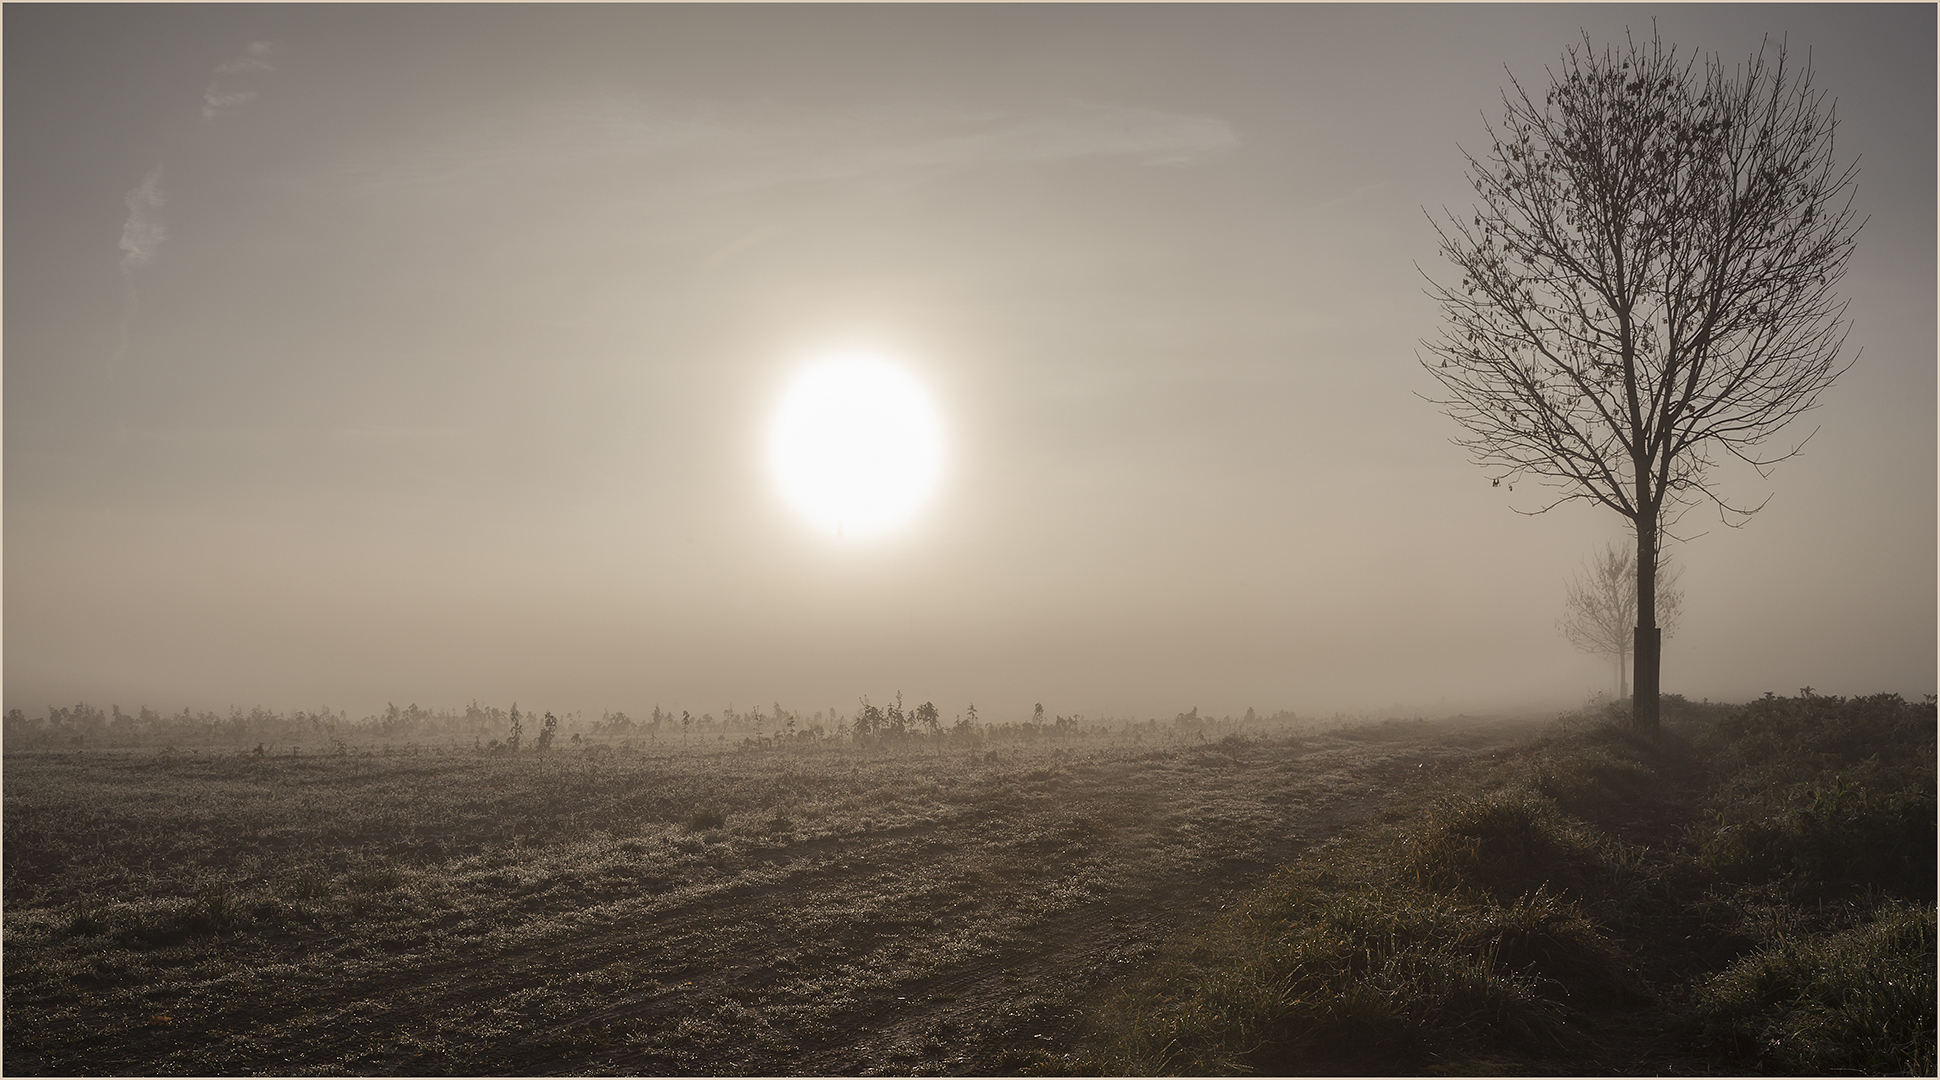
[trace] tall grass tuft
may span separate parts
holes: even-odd
[[[1887,902],[1872,920],[1840,932],[1778,938],[1702,984],[1696,999],[1715,1030],[1757,1042],[1766,1071],[1820,1075],[1839,1073],[1936,1075],[1936,943],[1934,906]]]
[[[718,809],[704,807],[695,809],[686,820],[686,827],[691,832],[695,832],[724,827],[726,823],[726,814]]]
[[[1850,699],[1804,694],[1797,698],[1765,698],[1736,710],[1706,732],[1701,745],[1714,751],[1713,768],[1727,777],[1707,805],[1714,826],[1701,847],[1704,863],[1731,879],[1758,881],[1788,879],[1798,887],[1817,890],[1869,887],[1928,903],[1935,899],[1936,855],[1935,731],[1932,705],[1913,706],[1893,694]]]
[[[1497,907],[1479,911],[1435,895],[1368,890],[1332,895],[1308,881],[1285,879],[1255,895],[1198,949],[1161,969],[1151,985],[1173,988],[1161,997],[1136,989],[1119,1000],[1122,1034],[1113,1067],[1136,1075],[1270,1073],[1343,1058],[1412,1061],[1429,1052],[1567,1048],[1577,1040],[1557,999],[1569,992],[1543,969],[1541,938],[1569,945],[1546,952],[1601,956],[1622,967],[1615,950],[1593,944],[1594,928],[1571,907],[1541,898],[1517,912]]]
[[[1641,749],[1632,745],[1588,745],[1565,752],[1547,751],[1534,756],[1529,764],[1530,781],[1534,790],[1552,801],[1565,813],[1586,818],[1608,814],[1634,799],[1647,788],[1655,776]]]
[[[1404,838],[1402,860],[1412,878],[1422,888],[1440,892],[1479,891],[1502,903],[1546,887],[1552,891],[1581,890],[1597,877],[1598,845],[1593,834],[1560,814],[1554,803],[1527,788],[1512,785],[1477,797],[1448,798],[1431,806],[1425,823]]]

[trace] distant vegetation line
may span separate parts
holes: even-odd
[[[1204,717],[1196,707],[1165,720],[1101,718],[1046,713],[1040,703],[1027,721],[984,722],[974,704],[947,720],[930,701],[906,708],[900,693],[886,706],[862,698],[854,715],[829,710],[804,713],[774,705],[771,711],[723,709],[720,714],[665,710],[656,705],[647,717],[636,719],[623,712],[605,712],[590,721],[578,710],[558,712],[480,705],[475,699],[462,710],[389,705],[383,712],[352,721],[347,712],[330,710],[278,712],[258,706],[246,712],[233,706],[226,715],[208,710],[162,714],[144,705],[135,714],[78,703],[71,707],[49,706],[45,716],[29,718],[21,708],[7,710],[0,732],[13,748],[60,746],[135,746],[161,743],[259,745],[262,752],[309,747],[331,751],[371,742],[473,740],[478,750],[497,753],[546,752],[558,737],[573,745],[587,739],[642,741],[649,747],[724,746],[747,749],[793,746],[979,745],[990,742],[1168,732],[1211,738],[1295,724],[1347,723],[1366,718],[1336,714],[1329,720],[1285,710],[1263,715],[1250,708],[1242,716]]]

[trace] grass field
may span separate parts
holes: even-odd
[[[514,754],[466,743],[324,741],[326,753],[222,739],[105,749],[46,738],[4,755],[5,1069],[9,1074],[446,1073],[988,1073],[1042,1067],[1073,1044],[1093,1003],[1277,866],[1436,775],[1530,733],[1528,723],[1390,723],[1349,730],[1279,730],[1217,736],[1162,729],[965,746],[938,739],[864,749],[822,741],[765,748],[591,736]]]
[[[1655,745],[1636,740],[1620,717],[1573,717],[1526,743],[1409,792],[1338,842],[1315,847],[1162,952],[1150,969],[1116,988],[1076,1047],[1036,1062],[1034,1071],[1151,1074],[1310,1073],[1935,1075],[1935,700],[1912,704],[1891,695],[1846,699],[1804,694],[1732,707],[1668,700],[1665,733]]]
[[[4,760],[5,1070],[11,1074],[444,1073],[876,1074],[1777,1073],[1933,1074],[1935,1066],[1935,702],[1841,698],[1804,694],[1728,707],[1668,700],[1664,737],[1642,744],[1611,714],[1538,721],[1395,721],[1326,728],[1199,722],[1089,729],[1061,720],[1016,738],[643,738],[553,732],[546,753],[505,740],[355,742],[306,717],[325,753],[249,740],[247,717],[181,726],[163,745],[95,746],[117,728],[12,738]]]

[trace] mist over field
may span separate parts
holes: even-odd
[[[1021,724],[1034,708],[1092,718],[1568,707],[1614,689],[1608,659],[1575,651],[1558,631],[1566,580],[1623,522],[1579,503],[1530,519],[1546,491],[1496,489],[1459,451],[1416,356],[1440,319],[1421,275],[1448,280],[1425,212],[1470,206],[1461,149],[1478,149],[1510,76],[1535,84],[1582,31],[1604,42],[1650,25],[1682,47],[1747,57],[1766,35],[1787,40],[1837,102],[1839,155],[1860,161],[1846,374],[1785,439],[1816,437],[1768,478],[1720,465],[1720,487],[1763,511],[1737,531],[1700,506],[1677,526],[1685,617],[1664,648],[1663,688],[1696,701],[1796,692],[1923,695],[1935,691],[1934,12],[1921,6],[1092,8],[224,7],[14,6],[6,10],[5,706],[39,718],[50,707],[381,714],[388,704],[461,711],[469,701],[579,712],[841,711],[894,696]],[[939,479],[905,523],[868,539],[823,534],[780,491],[764,451],[771,415],[808,357],[850,347],[889,356],[933,401],[942,447]]]
[[[1936,8],[1932,5],[7,5],[4,9],[4,716],[0,716],[4,1075],[1936,1075],[1936,627]]]

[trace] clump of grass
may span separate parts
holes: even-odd
[[[234,929],[243,919],[243,912],[236,898],[227,885],[221,882],[212,882],[203,886],[197,895],[201,911],[211,931],[218,932]]]
[[[1840,932],[1779,938],[1738,961],[1700,986],[1697,999],[1714,1031],[1755,1041],[1767,1070],[1803,1076],[1841,1073],[1934,1075],[1936,1067],[1936,944],[1934,907],[1887,902],[1872,920]]]
[[[399,887],[403,882],[403,875],[393,866],[381,863],[359,867],[348,872],[345,877],[346,886],[353,893],[367,894],[385,892]]]
[[[1648,761],[1648,749],[1612,730],[1615,725],[1599,725],[1584,745],[1545,751],[1534,756],[1527,766],[1531,787],[1567,813],[1584,818],[1606,814],[1638,797],[1655,779],[1655,773]]]
[[[685,823],[688,831],[695,832],[724,827],[726,824],[726,814],[718,809],[708,808],[697,808],[689,816]]]
[[[70,924],[71,933],[111,933],[118,944],[131,949],[144,949],[166,946],[237,930],[246,924],[244,908],[225,884],[217,882],[202,886],[195,898],[124,906],[111,912],[99,909],[82,911]]]
[[[1578,910],[1541,896],[1517,910],[1464,905],[1442,895],[1374,889],[1332,894],[1311,874],[1303,880],[1286,878],[1257,894],[1194,951],[1161,967],[1150,984],[1134,989],[1117,1002],[1122,1036],[1107,1067],[1137,1075],[1267,1073],[1343,1059],[1417,1060],[1430,1051],[1483,1051],[1501,1047],[1564,1048],[1576,1041],[1557,1000],[1561,984],[1541,971],[1539,937],[1575,943],[1596,933]],[[1576,952],[1615,956],[1607,945],[1577,948]]]
[[[1506,905],[1485,907],[1473,913],[1461,937],[1493,951],[1504,965],[1539,976],[1570,1001],[1635,1001],[1649,994],[1629,957],[1577,901],[1560,898],[1539,889]]]
[[[1593,878],[1597,856],[1595,836],[1562,816],[1551,801],[1523,787],[1511,786],[1479,796],[1444,799],[1431,806],[1424,824],[1403,837],[1402,862],[1414,883],[1438,892],[1480,891],[1502,902],[1548,887],[1552,892],[1567,888],[1580,889]]]
[[[76,907],[65,928],[68,934],[74,936],[94,936],[106,933],[113,928],[113,921],[107,907],[95,902],[86,902]]]
[[[1936,809],[1933,791],[1897,787],[1879,777],[1883,770],[1874,763],[1826,777],[1768,789],[1758,797],[1737,800],[1718,813],[1719,828],[1705,841],[1702,854],[1706,863],[1730,877],[1761,880],[1790,875],[1805,885],[1871,884],[1913,898],[1932,899],[1935,879]]]
[[[1487,957],[1500,969],[1533,979],[1550,996],[1559,998],[1626,997],[1638,987],[1629,961],[1576,902],[1539,890],[1506,903],[1468,901],[1448,896],[1376,889],[1325,902],[1314,922],[1322,938],[1345,942],[1356,952],[1448,946],[1463,956]],[[1299,918],[1297,909],[1281,908],[1280,918]]]
[[[1849,699],[1803,694],[1797,699],[1767,697],[1731,713],[1701,735],[1701,745],[1714,751],[1714,768],[1727,776],[1706,806],[1713,826],[1701,849],[1705,864],[1733,880],[1766,881],[1787,878],[1800,888],[1817,890],[1872,887],[1914,900],[1934,900],[1936,872],[1935,734],[1932,703],[1916,707],[1893,695]]]

